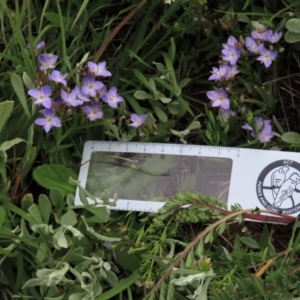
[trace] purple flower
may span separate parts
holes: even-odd
[[[35,120],[35,124],[43,127],[45,131],[45,132],[49,132],[52,126],[53,127],[61,127],[61,122],[59,118],[55,116],[55,114],[54,110],[50,109],[46,109],[39,111],[42,112],[45,118],[39,118]]]
[[[227,80],[228,79],[228,75],[229,67],[227,65],[223,65],[218,68],[214,67],[212,68],[213,70],[212,75],[207,79],[209,80],[213,80],[222,81],[223,79]]]
[[[117,108],[118,103],[124,101],[123,97],[122,97],[117,94],[117,90],[116,87],[112,87],[107,93],[102,96],[102,100],[107,103],[110,107],[115,108]]]
[[[271,66],[273,60],[277,57],[278,52],[274,51],[270,51],[263,46],[263,44],[261,44],[258,46],[259,54],[262,56],[256,57],[258,58],[256,60],[260,61],[264,64],[266,68],[270,67],[270,64]]]
[[[235,115],[235,114],[232,110],[228,109],[223,109],[225,108],[220,107],[220,118],[224,121],[222,122],[227,123],[229,118],[230,117]]]
[[[96,76],[108,77],[112,76],[111,72],[107,71],[106,68],[106,62],[104,61],[97,64],[92,62],[89,62],[87,63],[88,69],[91,75]]]
[[[88,117],[90,121],[93,121],[97,119],[101,119],[103,116],[103,111],[101,109],[101,105],[99,103],[95,102],[90,106],[86,106],[82,107],[82,111],[87,114]]]
[[[129,126],[137,128],[140,127],[145,120],[147,116],[146,114],[142,115],[138,115],[134,113],[132,113],[131,116],[131,121],[134,123],[130,123]]]
[[[68,93],[62,89],[61,90],[61,97],[64,102],[66,106],[70,106],[75,107],[79,105],[83,104],[83,101],[78,99],[78,91],[77,89],[73,89],[70,93]]]
[[[233,46],[229,45],[227,47],[222,50],[222,55],[223,53],[222,59],[225,61],[229,61],[231,65],[235,65],[241,54],[241,50]]]
[[[256,40],[265,40],[265,31],[257,31],[255,30],[251,32],[251,37]]]
[[[245,42],[245,44],[247,48],[249,51],[249,52],[257,54],[258,52],[258,46],[255,40],[250,37],[246,37]]]
[[[75,86],[74,90],[73,88],[74,94],[77,93],[77,99],[82,101],[83,102],[88,102],[92,100],[87,97],[88,96],[83,95],[83,94],[79,88],[77,87],[79,86]]]
[[[51,74],[48,77],[48,78],[50,81],[54,81],[54,82],[63,84],[65,87],[67,84],[67,83],[65,79],[68,75],[68,73],[67,73],[63,75],[62,75],[60,71],[54,70],[53,70]]]
[[[260,117],[254,117],[254,120],[256,124],[258,133],[257,138],[260,142],[261,143],[269,142],[274,135],[272,132],[271,121],[269,120],[264,120]],[[251,132],[251,136],[255,138],[256,138],[256,134],[252,127],[247,123],[244,123],[246,124],[242,126],[243,129],[250,130]]]
[[[220,88],[216,91],[208,91],[207,94],[206,94],[209,99],[213,101],[212,107],[221,107],[224,109],[229,109],[230,105],[230,102],[224,89],[222,88]]]
[[[36,50],[40,50],[44,48],[45,47],[45,43],[46,42],[42,41],[38,43],[35,47]]]
[[[104,242],[103,245],[106,249],[112,249],[112,244],[108,242]],[[116,260],[117,259],[116,254],[114,250],[112,250],[112,254],[114,259]]]
[[[52,102],[50,97],[51,95],[51,87],[48,85],[44,86],[39,89],[32,89],[28,90],[28,94],[36,100],[32,103],[35,105],[41,104],[46,108],[50,109],[52,106]]]
[[[85,96],[96,97],[96,92],[102,88],[103,88],[104,84],[103,83],[99,81],[95,81],[93,77],[89,75],[88,75],[84,77],[83,81],[83,85],[81,89],[81,91]]]
[[[282,33],[276,32],[278,31],[273,32],[273,30],[268,30],[267,32],[266,30],[265,36],[265,40],[273,44],[278,42],[281,38],[282,37]]]
[[[46,42],[43,41],[39,42],[37,45],[36,43],[35,50],[40,50],[44,48],[45,47],[45,43]],[[27,48],[30,49],[30,44],[27,44]]]
[[[234,78],[235,75],[239,73],[239,71],[237,69],[237,65],[233,65],[228,67],[228,71],[227,76],[228,74],[228,79],[230,79]]]
[[[228,49],[228,46],[237,47],[239,44],[237,40],[234,36],[229,36],[227,40],[227,43],[226,44],[222,44],[222,45],[224,49]]]
[[[56,62],[58,58],[58,56],[57,55],[49,54],[40,54],[39,56],[38,54],[38,59],[41,65],[40,68],[40,70],[44,70],[51,69],[55,68]]]
[[[102,98],[103,95],[107,93],[107,89],[105,85],[104,84],[103,88],[102,88],[98,90],[97,91],[97,96],[100,98]]]
[[[272,129],[267,127],[266,125],[260,133],[259,131],[258,138],[258,139],[260,142],[261,143],[269,142],[274,136],[273,132],[272,134]]]
[[[246,130],[253,131],[253,128],[247,123],[246,123],[242,126],[240,127],[244,129]]]

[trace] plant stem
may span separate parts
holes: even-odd
[[[116,35],[121,29],[129,20],[145,3],[146,5],[147,0],[142,0],[139,5],[136,6],[120,23],[113,29],[109,35],[104,41],[96,53],[93,60],[94,62],[98,62],[99,59],[103,53],[109,43]]]
[[[226,216],[223,218],[215,222],[209,226],[197,236],[195,240],[191,243],[189,245],[181,254],[172,265],[168,268],[166,272],[158,282],[146,296],[145,299],[148,299],[160,286],[172,272],[175,267],[181,262],[191,250],[194,247],[205,237],[208,233],[216,228],[224,222],[225,222],[240,215],[244,215],[245,214],[250,213],[254,210],[252,209],[246,209],[248,210],[243,210],[236,212],[231,213]]]

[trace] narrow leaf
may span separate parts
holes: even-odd
[[[1,103],[0,104],[0,132],[1,132],[4,126],[11,114],[13,110],[14,102],[15,101],[5,101]]]
[[[24,88],[24,87],[21,77],[16,74],[12,74],[11,77],[11,83],[18,98],[28,118],[32,117],[29,111],[25,93]]]

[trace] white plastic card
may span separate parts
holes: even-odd
[[[118,194],[117,206],[109,208],[118,210],[156,212],[169,199],[180,192],[202,193],[206,195],[212,195],[230,205],[238,204],[245,209],[257,207],[273,211],[281,211],[286,214],[297,215],[300,210],[300,154],[291,152],[221,147],[173,144],[147,143],[87,141],[84,147],[81,169],[79,175],[80,184],[90,193],[100,201],[99,183],[101,182],[109,192],[109,197],[113,202],[114,194]],[[78,188],[75,200],[76,205],[81,204]]]

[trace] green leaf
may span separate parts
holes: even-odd
[[[51,214],[52,210],[52,206],[50,201],[48,197],[46,195],[42,194],[41,194],[38,199],[39,207],[38,205],[40,213],[45,224],[48,224]]]
[[[180,113],[182,111],[182,107],[180,103],[176,100],[174,101],[168,105],[168,109],[169,111],[172,115],[176,115]]]
[[[2,225],[6,217],[6,210],[2,207],[0,205],[0,231],[2,226]]]
[[[300,41],[300,34],[298,33],[296,33],[289,31],[287,32],[286,32],[284,37],[286,42],[289,43],[295,43]]]
[[[283,134],[282,133],[281,139],[285,142],[289,144],[295,145],[296,144],[300,144],[300,134],[296,132],[287,132]]]
[[[134,93],[134,97],[139,100],[153,99],[153,97],[149,94],[143,91],[139,90]]]
[[[41,279],[37,278],[32,278],[34,279],[29,279],[22,288],[22,289],[30,287],[40,286],[41,282]]]
[[[280,133],[280,134],[284,134],[284,130],[277,120],[275,116],[273,114],[272,120],[277,129]]]
[[[260,247],[261,251],[264,251],[267,246],[268,246],[270,238],[269,230],[267,224],[264,224],[263,230],[260,240]]]
[[[41,217],[41,215],[37,205],[36,204],[32,204],[29,208],[28,211],[33,220],[35,220],[38,224],[42,224],[44,223]]]
[[[124,290],[128,288],[132,285],[139,279],[141,278],[141,274],[137,271],[139,270],[135,270],[128,278],[124,279],[118,283],[115,287],[100,295],[99,297],[95,298],[95,300],[106,300],[111,299],[115,296],[118,295]]]
[[[176,46],[173,36],[170,41],[170,43],[171,43],[169,48],[168,53],[170,57],[172,62],[174,62],[175,57],[176,53]]]
[[[67,206],[69,207],[74,205],[74,201],[75,199],[73,195],[68,195],[66,199]]]
[[[294,33],[298,33],[299,35],[300,31],[300,20],[296,18],[292,19],[290,19],[286,24],[286,28],[290,31]]]
[[[21,200],[21,207],[24,212],[28,212],[29,207],[34,203],[33,195],[30,193],[28,193],[24,195]]]
[[[187,130],[191,131],[192,130],[201,128],[201,126],[199,121],[193,121],[187,128]]]
[[[42,186],[48,189],[55,188],[59,189],[66,195],[71,194],[75,194],[75,187],[68,184],[69,177],[77,178],[77,175],[71,170],[67,168],[62,165],[54,164],[48,165],[44,164],[44,165],[38,167],[34,170],[33,175],[34,179]]]
[[[29,111],[25,93],[24,88],[24,87],[21,77],[16,74],[12,74],[11,77],[11,83],[18,98],[28,118],[32,117]]]
[[[60,189],[56,188],[51,188],[50,191],[49,196],[52,203],[55,207],[59,208],[64,206],[64,195],[63,193]]]
[[[181,88],[182,88],[189,84],[189,82],[192,80],[189,78],[185,78],[177,85]]]
[[[60,16],[58,14],[54,13],[45,13],[45,18],[50,22],[57,27],[61,27],[60,20]],[[63,17],[62,18],[64,26],[65,28],[67,25],[67,18]]]
[[[165,122],[169,121],[168,120],[168,117],[167,116],[161,108],[155,105],[151,106],[153,107],[153,109],[160,121]]]
[[[106,206],[99,206],[95,207],[95,206],[86,205],[86,206],[82,207],[87,210],[93,214],[97,217],[99,221],[103,222],[103,223],[108,221],[110,216],[109,210],[108,210]]]
[[[19,138],[15,138],[15,139],[8,141],[5,142],[0,145],[0,150],[5,151],[9,149],[13,146],[21,142],[27,142],[23,139]]]
[[[68,243],[66,238],[64,234],[64,228],[62,227],[60,227],[53,236],[53,243],[54,247],[60,250],[60,248],[68,248]]]
[[[228,251],[225,247],[221,246],[221,247],[223,250],[226,258],[230,261],[232,261],[232,257]]]
[[[30,89],[34,89],[35,87],[35,86],[31,79],[27,74],[26,72],[23,72],[23,81],[25,85],[28,90]]]
[[[4,126],[11,114],[13,110],[14,102],[15,101],[5,101],[0,103],[0,132],[1,132]]]
[[[61,224],[65,226],[74,226],[77,222],[77,218],[75,212],[73,210],[69,210],[62,216],[61,220]]]
[[[242,243],[248,247],[252,249],[260,249],[260,247],[258,243],[253,239],[250,237],[241,237],[239,238]]]
[[[167,104],[171,102],[173,100],[171,98],[161,97],[159,97],[159,100],[163,103]]]
[[[251,25],[256,29],[261,30],[264,28],[264,25],[256,21],[251,21]]]

